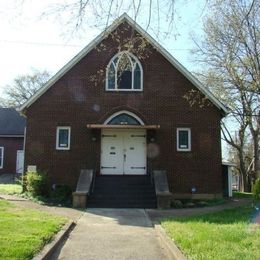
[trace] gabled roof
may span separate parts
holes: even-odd
[[[24,134],[24,130],[26,125],[26,121],[25,117],[21,116],[14,108],[0,108],[0,136],[23,136]]]
[[[107,29],[99,35],[91,42],[84,48],[70,61],[59,71],[41,88],[26,102],[21,106],[20,111],[22,111],[30,106],[54,84],[75,65],[84,57],[104,39],[107,35],[109,33],[115,30],[121,23],[126,22],[135,28],[136,31],[141,35],[160,53],[180,72],[196,87],[224,114],[228,113],[227,108],[206,88],[182,65],[163,47],[154,39],[143,29],[131,18],[125,13],[114,21]]]

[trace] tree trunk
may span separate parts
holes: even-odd
[[[252,192],[252,177],[251,179],[250,175],[245,176],[247,177],[247,180],[245,192]]]
[[[240,168],[240,172],[242,177],[242,187],[241,187],[243,192],[250,192],[251,190],[251,182],[249,181],[249,177],[248,177],[246,169],[244,164],[243,155],[243,151],[242,149],[238,151],[239,161]]]
[[[249,176],[245,175],[247,174],[242,174],[242,185],[243,183],[242,188],[242,192],[251,192],[252,188],[251,190],[252,186],[251,188],[251,182]]]
[[[243,186],[244,188],[243,181],[243,176],[240,170],[239,173],[239,189],[237,189],[241,192],[243,192]]]
[[[254,139],[254,165],[253,167],[255,180],[259,178],[260,178],[260,157],[259,142],[259,138],[257,135]]]
[[[250,125],[250,129],[253,139],[252,137],[253,141],[253,181],[254,183],[257,178],[260,178],[260,155],[259,140],[260,142],[259,133],[259,129],[254,129],[252,124]],[[260,128],[260,123],[259,126]]]

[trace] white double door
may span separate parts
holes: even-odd
[[[107,174],[120,175],[124,174],[131,175],[142,175],[146,174],[146,129],[103,129],[101,135],[101,174]]]

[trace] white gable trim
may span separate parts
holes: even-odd
[[[178,70],[196,87],[219,109],[223,111],[226,115],[228,113],[228,109],[208,90],[180,63],[163,47],[156,41],[143,29],[131,18],[125,13],[121,16],[113,23],[103,32],[99,35],[91,42],[84,48],[70,61],[59,71],[41,88],[27,101],[20,107],[20,111],[22,111],[30,106],[54,84],[64,75],[97,45],[111,32],[116,29],[117,26],[126,20],[131,26],[133,26],[138,33],[144,36],[149,43],[160,53]]]

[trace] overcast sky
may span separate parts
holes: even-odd
[[[40,18],[43,11],[51,4],[62,0],[46,0],[42,1],[34,0],[0,0],[0,67],[1,71],[0,82],[0,93],[5,85],[11,84],[13,79],[18,75],[30,73],[34,69],[42,70],[45,69],[54,74],[72,58],[96,36],[101,32],[101,28],[88,28],[86,33],[83,33],[71,35],[65,25],[51,17]],[[201,25],[201,14],[202,6],[197,3],[188,3],[184,6],[182,0],[182,6],[177,6],[176,24],[177,28],[174,33],[180,34],[176,39],[173,36],[167,39],[160,39],[160,43],[176,58],[185,66],[189,69],[193,69],[189,50],[192,48],[193,44],[190,38],[190,33],[195,30],[199,32]],[[145,26],[140,18],[140,26]]]

